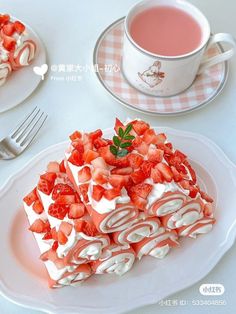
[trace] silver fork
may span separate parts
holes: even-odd
[[[46,114],[38,108],[36,106],[31,113],[27,115],[25,119],[6,137],[0,141],[0,159],[4,159],[4,160],[16,158],[18,156],[29,146],[36,136],[43,125],[47,118],[47,114]]]

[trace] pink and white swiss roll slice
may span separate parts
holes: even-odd
[[[1,62],[1,55],[0,58],[0,86],[2,86],[6,81],[10,74],[11,74],[12,70],[11,66],[9,62]]]
[[[182,226],[182,227],[177,229],[178,235],[182,237],[186,237],[195,238],[198,236],[196,235],[205,234],[211,231],[216,221],[214,218],[204,217],[194,223],[190,225],[186,226]]]
[[[194,223],[203,217],[204,213],[203,214],[204,209],[204,205],[203,201],[199,198],[197,198],[197,199],[189,201],[186,202],[180,209],[173,213],[166,215],[161,218],[162,223],[166,228],[170,229],[174,229],[179,228],[183,226],[188,226]]]
[[[95,274],[115,274],[120,276],[124,274],[129,271],[132,267],[136,256],[134,250],[128,245],[124,246],[120,246],[115,244],[111,245],[105,249],[101,257],[98,261],[91,263],[91,266]]]
[[[50,170],[41,176],[37,186],[37,192],[41,200],[52,229],[52,236],[58,243],[58,247],[56,250],[58,257],[62,259],[67,263],[76,264],[83,264],[98,259],[102,252],[103,248],[109,245],[110,241],[109,237],[98,232],[87,213],[84,205],[81,201],[77,193],[74,189],[66,174],[66,173],[61,172],[63,164],[59,165],[58,163],[54,162],[49,164],[48,170]]]
[[[4,21],[0,23],[0,42],[3,49],[7,57],[5,61],[9,61],[13,70],[17,70],[23,67],[28,66],[32,62],[35,57],[36,51],[36,43],[30,37],[28,32],[25,26],[22,22],[13,20],[9,15],[4,15]]]
[[[109,149],[108,142],[101,138],[101,132],[96,131],[88,134],[81,134],[80,132],[77,139],[73,137],[73,141],[66,155],[67,163],[67,173],[70,179],[76,187],[78,192],[88,211],[95,225],[100,232],[107,233],[123,230],[133,224],[138,215],[138,211],[130,200],[130,197],[128,196],[126,186],[129,180],[129,176],[125,174],[120,175],[113,172],[115,167],[108,164],[102,156],[101,149]],[[121,163],[125,161],[121,158],[115,161]],[[99,136],[94,139],[95,135]]]
[[[34,41],[30,39],[27,40],[22,41],[20,41],[16,49],[10,53],[9,58],[9,60],[11,64],[13,70],[17,70],[23,67],[25,67],[31,64],[35,57],[36,51],[36,45]]]
[[[147,217],[144,213],[140,213],[137,222],[134,222],[134,224],[126,229],[121,231],[115,232],[111,235],[115,243],[122,245],[130,244],[139,242],[148,237],[152,237],[159,232],[160,228],[161,228],[161,224],[159,219],[155,217]]]
[[[71,272],[68,271],[63,274],[61,278],[57,280],[53,280],[51,277],[49,280],[49,287],[52,288],[58,288],[64,286],[73,286],[75,287],[80,285],[88,278],[92,275],[92,271],[90,266],[87,264],[81,264],[83,265],[79,265]]]
[[[25,211],[27,215],[30,225],[29,230],[33,232],[35,238],[39,248],[41,255],[41,259],[44,263],[48,273],[48,283],[50,288],[54,288],[61,287],[67,285],[75,285],[78,280],[81,282],[87,278],[92,274],[91,269],[89,266],[80,265],[81,267],[71,265],[64,262],[63,259],[59,258],[56,252],[59,243],[52,238],[52,231],[48,220],[42,204],[38,197],[36,188],[24,198],[23,202]]]
[[[171,248],[179,246],[177,233],[173,230],[171,231],[167,231],[163,228],[162,227],[162,231],[158,234],[152,237],[146,238],[139,242],[131,245],[134,250],[136,253],[137,257],[139,260],[144,256],[150,255],[150,256],[161,259],[165,257],[168,253],[170,249]]]

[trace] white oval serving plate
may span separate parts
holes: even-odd
[[[181,247],[172,251],[165,259],[159,260],[149,257],[144,258],[141,262],[137,262],[131,271],[122,277],[118,278],[112,275],[94,276],[77,288],[70,287],[52,290],[47,287],[44,265],[38,259],[39,251],[32,235],[28,230],[28,224],[21,206],[22,198],[35,185],[39,173],[43,171],[49,161],[62,159],[68,143],[64,142],[50,147],[39,154],[15,175],[10,178],[0,191],[0,253],[0,293],[8,299],[17,304],[48,313],[81,313],[86,314],[96,313],[109,314],[120,313],[146,305],[155,303],[162,299],[195,283],[208,274],[234,242],[236,233],[236,213],[235,209],[236,197],[236,167],[212,141],[200,135],[167,128],[155,128],[159,132],[166,132],[170,140],[177,147],[187,153],[197,171],[200,184],[213,196],[216,201],[215,215],[217,222],[211,233],[200,237],[196,240],[188,239],[181,240]],[[111,129],[104,132],[106,137],[111,136]]]

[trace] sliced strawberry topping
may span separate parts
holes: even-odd
[[[36,191],[36,188],[34,188],[28,195],[24,197],[23,201],[29,206],[30,206],[34,203],[32,202],[35,202],[38,198]]]
[[[29,230],[36,233],[42,233],[46,232],[47,228],[47,226],[46,226],[44,221],[40,219],[36,219],[32,225],[30,226]]]
[[[78,131],[76,131],[69,136],[69,137],[71,141],[75,141],[82,138],[82,134]]]
[[[52,239],[56,241],[58,240],[58,235],[55,227],[54,226],[51,230]]]
[[[56,173],[60,172],[60,166],[58,162],[50,162],[47,166],[47,170],[48,172],[52,172]]]
[[[196,179],[196,174],[194,170],[190,164],[187,160],[183,160],[185,161],[183,162],[186,167],[188,168],[191,178],[191,180],[192,180],[194,184],[196,184],[197,178]]]
[[[65,162],[63,159],[59,165],[60,172],[65,173],[66,173]]]
[[[164,133],[160,133],[155,136],[157,136],[156,139],[156,144],[160,144],[163,143],[164,144],[167,138],[165,134]]]
[[[190,190],[190,185],[191,187],[189,180],[183,180],[179,182],[180,185],[183,189]]]
[[[89,167],[87,166],[83,167],[78,173],[78,178],[79,182],[83,183],[89,181],[91,178],[91,172]]]
[[[105,147],[105,146],[109,145],[109,141],[106,140],[102,138],[98,138],[94,140],[94,144],[93,142],[95,148],[98,149],[101,147]]]
[[[5,35],[10,36],[12,36],[14,34],[15,30],[14,24],[12,22],[8,22],[10,23],[5,24],[2,29]]]
[[[149,148],[148,153],[148,160],[154,163],[158,163],[162,161],[163,160],[164,152],[162,150],[154,148]]]
[[[151,171],[151,169],[155,167],[155,164],[153,162],[146,160],[144,161],[143,162],[140,168],[143,172],[144,173],[144,177],[146,178],[150,177]]]
[[[78,150],[74,149],[71,154],[68,160],[70,162],[74,165],[78,166],[82,166],[84,162],[83,161],[82,155]]]
[[[33,205],[33,209],[36,213],[40,215],[41,214],[43,213],[44,209],[42,203],[41,204],[40,200],[36,200]]]
[[[116,117],[115,125],[114,129],[117,134],[118,134],[119,130],[119,128],[122,128],[124,131],[125,127],[124,124],[117,118]]]
[[[151,171],[151,178],[153,179],[154,183],[163,183],[164,181],[162,174],[157,168],[152,168]]]
[[[152,190],[152,185],[145,183],[141,183],[137,185],[136,185],[131,188],[131,193],[135,193],[139,196],[145,199],[146,199]]]
[[[15,49],[16,43],[15,39],[9,36],[4,36],[3,40],[3,44],[2,44],[5,49],[9,51],[13,51]]]
[[[182,176],[174,166],[171,166],[171,170],[173,174],[174,181],[177,182],[181,181],[183,178]]]
[[[137,170],[130,175],[132,180],[135,183],[133,184],[137,184],[143,182],[145,179],[145,175],[143,171],[141,170]]]
[[[83,220],[77,219],[79,220],[74,220],[74,224],[76,232],[83,232],[84,227],[86,222]]]
[[[132,120],[132,125],[134,130],[139,136],[144,134],[145,131],[150,128],[150,125],[147,123],[141,120],[134,120],[133,122]]]
[[[0,24],[4,24],[9,22],[10,20],[10,16],[7,14],[1,15],[0,13]]]
[[[214,201],[206,192],[200,191],[200,194],[203,199],[210,203],[213,203]]]
[[[63,221],[60,225],[59,230],[63,232],[66,236],[69,236],[71,233],[73,227],[70,223]]]
[[[49,215],[53,216],[53,217],[58,219],[63,220],[66,215],[68,212],[68,205],[58,204],[52,204],[49,206],[48,213]]]
[[[213,213],[213,208],[212,203],[206,203],[204,206],[204,211],[203,209],[204,215],[204,216],[209,217],[211,217]]]
[[[75,204],[71,204],[70,207],[69,211],[68,216],[70,219],[77,219],[82,217],[83,215],[84,217],[85,211],[85,207],[83,203],[77,203]]]
[[[163,163],[158,163],[156,166],[156,167],[161,173],[163,177],[167,182],[171,182],[173,178],[173,174],[170,167],[167,165]]]
[[[128,175],[132,173],[133,171],[134,170],[130,167],[125,167],[127,168],[114,168],[111,170],[111,174],[124,175]]]
[[[170,156],[174,154],[172,150],[172,148],[170,148],[168,144],[159,143],[158,145],[157,143],[157,148],[158,148],[164,151],[165,155],[166,155]]]
[[[197,195],[199,191],[199,189],[195,186],[190,186],[189,192],[189,196],[192,198],[195,198]]]
[[[89,149],[89,151],[88,149],[85,153],[84,151],[83,158],[85,163],[91,163],[91,161],[97,158],[98,156],[99,158],[99,154],[98,153],[94,151]]]
[[[83,227],[83,233],[84,233],[89,236],[95,236],[99,233],[98,232],[96,228],[92,222],[85,221],[85,223]]]
[[[109,176],[108,181],[112,186],[116,188],[120,188],[120,189],[124,186],[126,186],[129,181],[129,176],[127,175],[119,175],[113,174]]]
[[[143,141],[141,137],[137,136],[136,136],[132,143],[132,144],[134,147],[135,148],[136,148],[141,145]]]
[[[104,195],[105,198],[109,200],[111,200],[121,195],[121,190],[118,188],[111,188],[113,189],[105,190]]]
[[[97,138],[101,138],[103,134],[102,130],[101,129],[97,129],[96,131],[89,133],[89,137],[93,143]]]
[[[104,159],[102,157],[98,157],[91,162],[91,163],[95,169],[96,168],[106,169],[108,168],[106,163]]]
[[[71,186],[67,185],[69,184],[58,183],[60,184],[56,184],[53,189],[52,195],[52,199],[55,200],[61,195],[74,195],[75,192],[74,191]]]
[[[63,245],[67,243],[68,240],[66,235],[60,230],[58,232],[58,240],[59,244]]]
[[[103,184],[107,183],[108,179],[109,171],[104,169],[99,168],[95,168],[97,169],[94,169],[92,175],[93,181],[94,181],[98,184]]]
[[[135,193],[130,193],[129,195],[132,201],[137,208],[141,210],[144,210],[147,204],[147,200],[141,197]]]
[[[141,140],[140,144],[138,145],[137,143],[140,141],[136,141],[136,143],[134,143],[135,141],[134,139],[133,144],[134,147],[138,152],[139,153],[143,155],[146,155],[148,151],[149,146],[148,145],[147,143]]]
[[[45,194],[50,195],[51,192],[53,188],[53,184],[44,179],[41,179],[40,177],[37,187],[37,189]],[[37,192],[38,194],[38,191]]]
[[[52,235],[50,231],[46,233],[45,234],[42,239],[45,240],[51,240],[52,239]]]
[[[103,158],[107,164],[118,167],[128,167],[129,165],[128,159],[127,156],[123,157],[116,158],[111,152],[109,146],[105,146],[107,147],[102,147],[98,150],[101,157],[103,157]]]
[[[58,246],[58,241],[54,241],[53,245],[52,246],[52,250],[55,251],[57,250]]]
[[[101,185],[94,185],[93,188],[92,194],[92,198],[96,201],[100,201],[105,191],[105,187],[104,189]]]
[[[80,139],[77,140],[72,143],[72,144],[76,151],[77,150],[80,154],[81,155],[83,155],[84,151],[85,151],[84,146],[84,142]]]
[[[76,199],[75,201],[75,195],[59,195],[55,201],[55,204],[69,205],[75,203]]]
[[[46,172],[46,173],[40,176],[40,178],[47,180],[47,181],[53,183],[53,185],[55,181],[57,177],[57,175],[55,173],[51,172]]]
[[[143,136],[143,140],[149,145],[150,144],[157,144],[158,142],[157,136],[154,129],[147,129],[144,134]]]
[[[141,155],[133,153],[130,153],[127,158],[128,158],[129,163],[130,167],[132,167],[134,169],[138,169],[142,163],[143,161],[143,157]]]
[[[14,27],[17,33],[20,34],[24,32],[25,31],[25,27],[24,24],[23,24],[19,21],[15,21],[14,23]]]
[[[88,197],[87,193],[88,195],[88,190],[89,184],[81,184],[79,187],[80,192],[83,198],[84,202],[88,203],[89,201]]]

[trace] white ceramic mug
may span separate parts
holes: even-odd
[[[231,58],[235,52],[236,44],[235,40],[232,35],[225,33],[219,33],[211,36],[210,26],[207,19],[200,10],[185,0],[145,0],[132,7],[125,19],[125,28],[123,49],[122,68],[123,73],[129,83],[134,87],[144,93],[155,96],[169,96],[178,94],[188,88],[193,82],[196,76],[204,71],[209,67],[221,62],[225,61]],[[186,54],[177,56],[163,56],[152,53],[140,47],[132,38],[129,31],[133,18],[142,11],[152,7],[163,5],[173,6],[183,10],[188,13],[197,20],[202,30],[202,38],[201,43],[197,49]],[[213,57],[204,59],[203,55],[205,51],[217,42],[224,42],[230,44],[232,48]],[[155,39],[155,32],[153,36]]]

